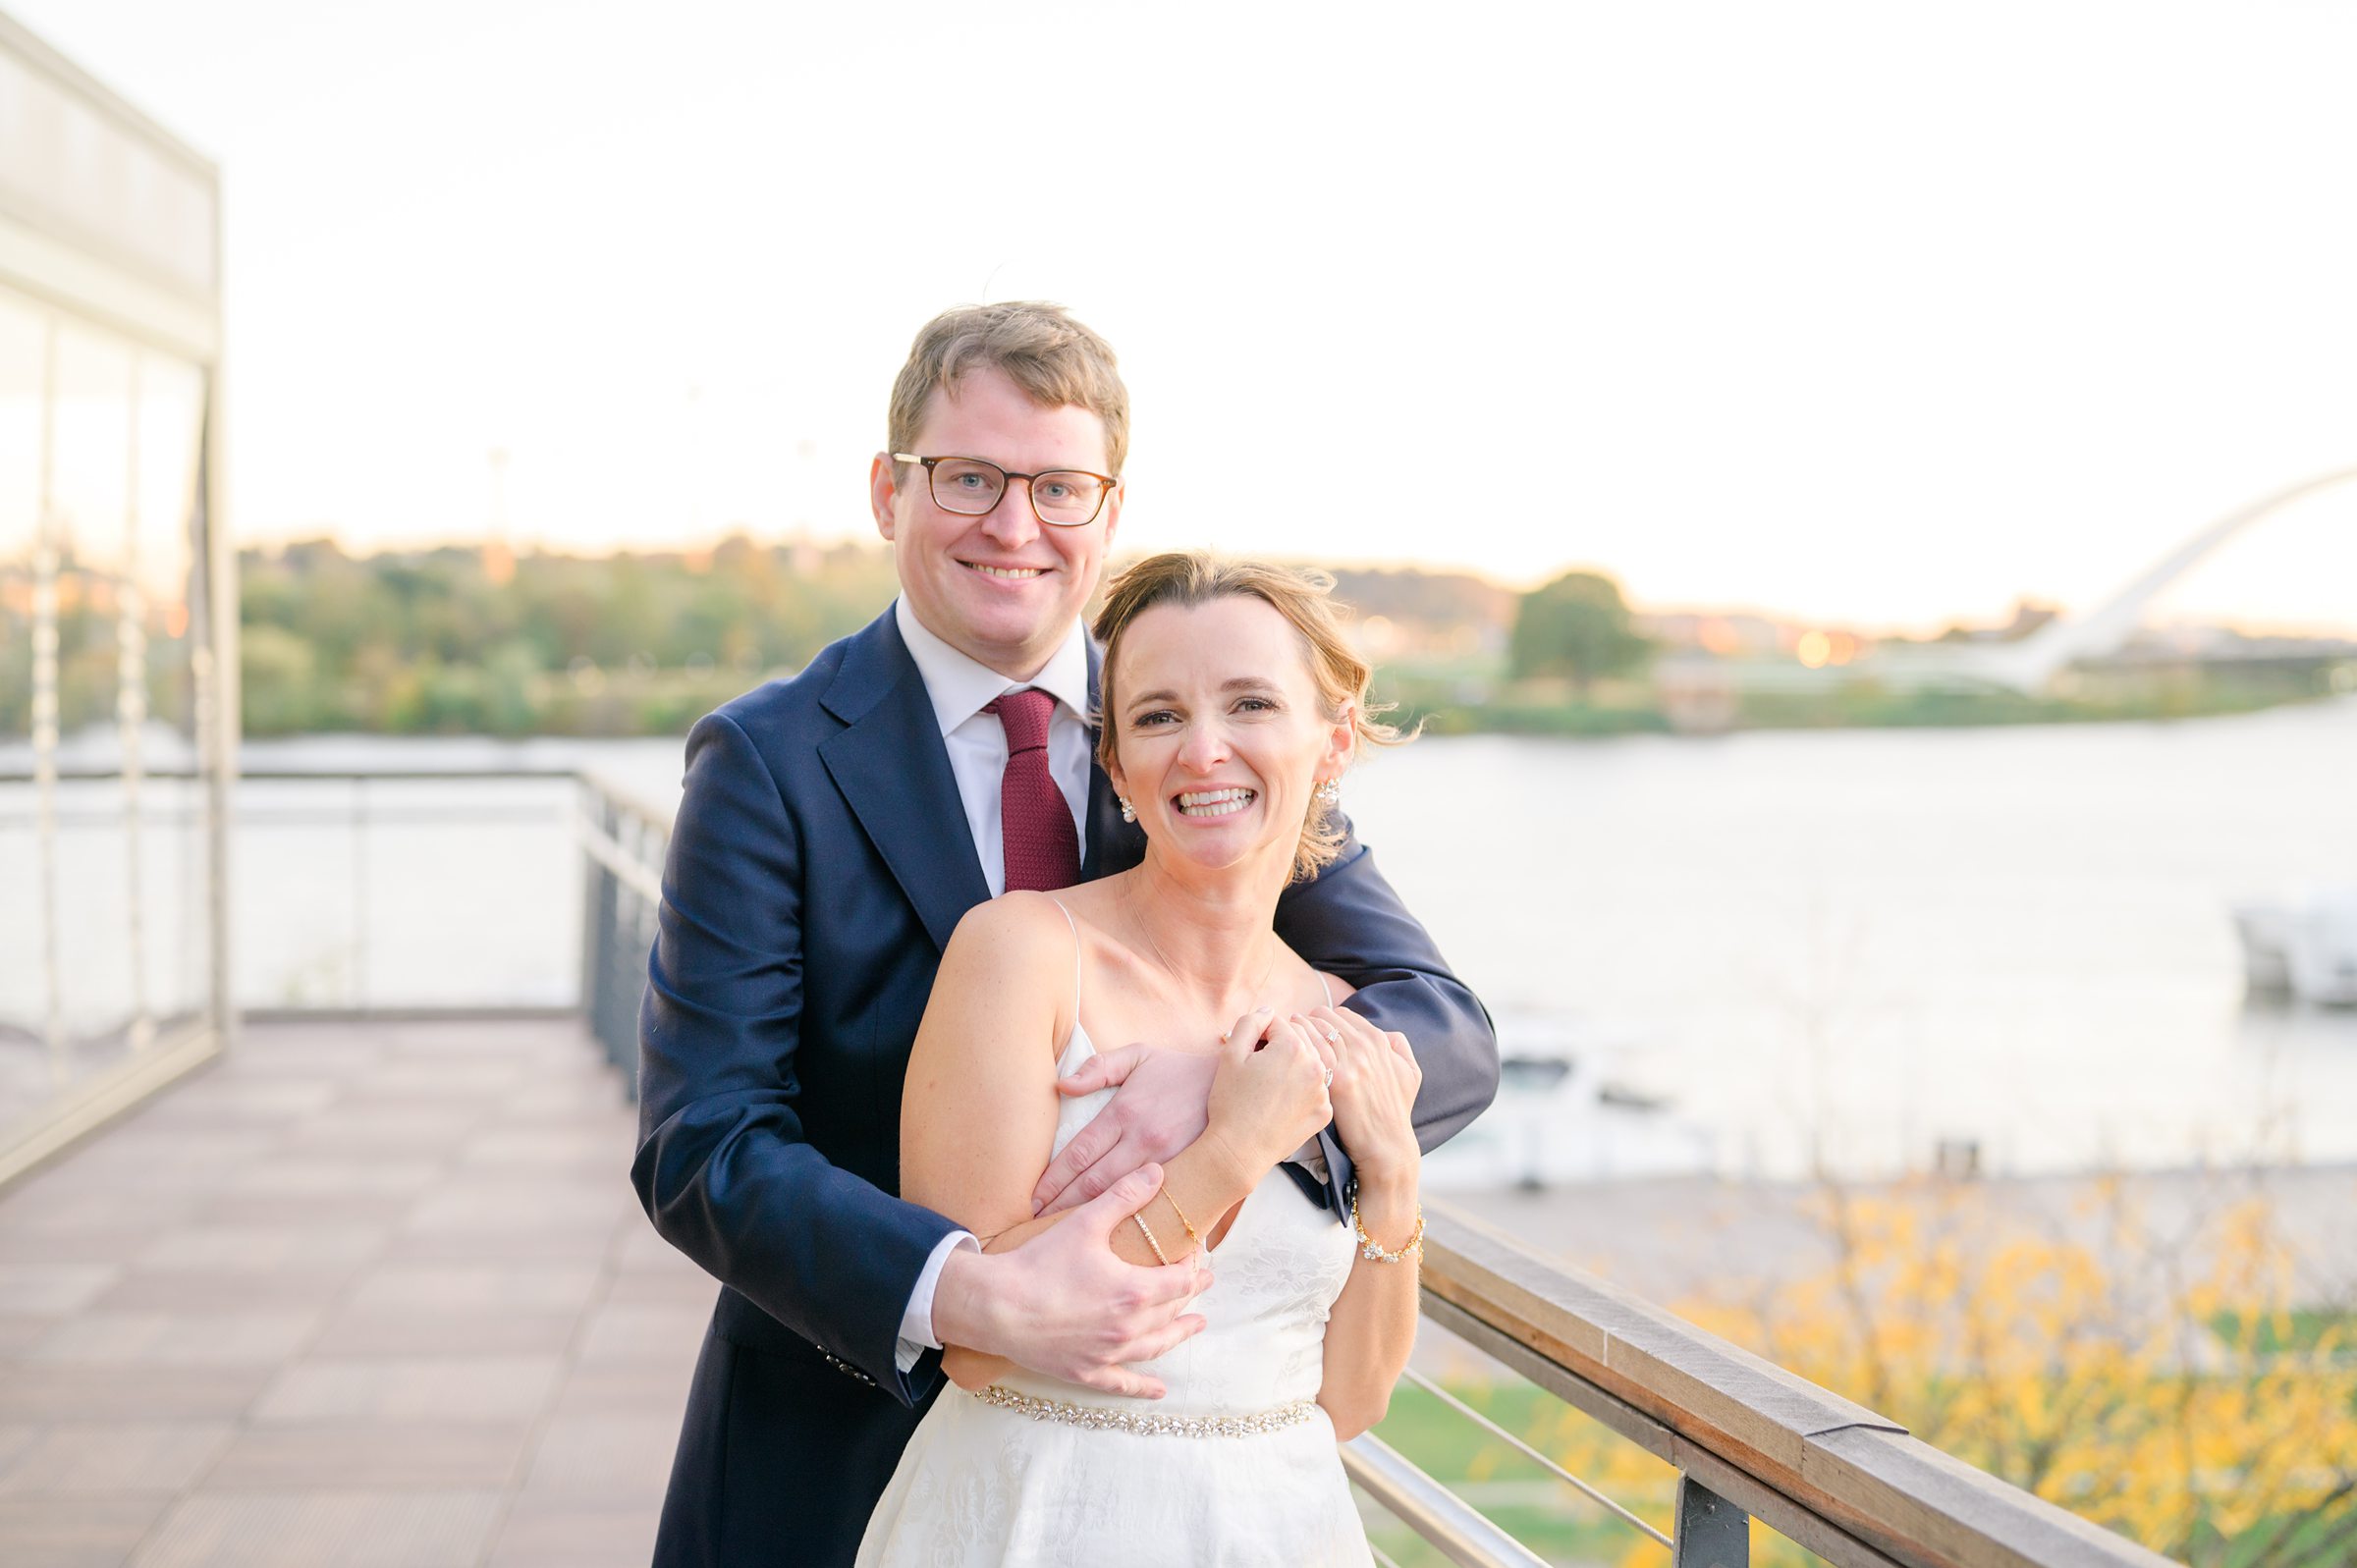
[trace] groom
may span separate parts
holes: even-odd
[[[879,530],[893,547],[903,594],[867,628],[825,649],[797,676],[729,702],[692,730],[640,1025],[641,1137],[631,1178],[657,1230],[724,1283],[695,1372],[655,1552],[659,1566],[848,1563],[904,1444],[940,1383],[939,1346],[954,1341],[1110,1393],[1160,1393],[1134,1370],[1201,1326],[1186,1309],[1210,1274],[1124,1264],[1104,1238],[1155,1191],[1155,1167],[1202,1131],[1213,1057],[1128,1047],[1067,1094],[1121,1083],[1114,1102],[1042,1178],[1040,1202],[1079,1213],[1016,1249],[989,1255],[948,1218],[897,1199],[902,1077],[944,946],[965,910],[1011,887],[1057,888],[1135,866],[1145,846],[1090,759],[1098,653],[1079,625],[1121,517],[1128,402],[1105,341],[1054,305],[1013,303],[950,310],[921,331],[892,393],[888,450],[872,462],[871,500]],[[1318,879],[1287,890],[1276,929],[1312,965],[1359,988],[1347,1005],[1410,1040],[1423,1071],[1417,1133],[1428,1149],[1468,1122],[1495,1094],[1498,1066],[1488,1018],[1353,839]],[[1342,1204],[1348,1161],[1329,1133],[1290,1172],[1319,1203]]]

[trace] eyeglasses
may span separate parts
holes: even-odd
[[[1079,527],[1094,521],[1117,481],[1116,477],[1082,470],[1054,470],[1031,474],[1013,472],[986,460],[959,457],[922,457],[905,453],[894,453],[895,461],[921,463],[927,470],[930,493],[935,504],[951,514],[980,515],[993,512],[1005,495],[1010,479],[1025,479],[1032,510],[1042,523],[1060,527]]]

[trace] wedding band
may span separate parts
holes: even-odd
[[[1335,1074],[1333,1067],[1329,1067],[1325,1069],[1324,1080],[1326,1086],[1331,1087]]]

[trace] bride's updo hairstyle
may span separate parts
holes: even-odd
[[[1325,572],[1245,561],[1225,561],[1201,551],[1160,553],[1126,568],[1114,578],[1091,630],[1105,648],[1101,673],[1100,759],[1109,769],[1116,758],[1116,727],[1109,717],[1118,711],[1119,650],[1124,631],[1142,612],[1162,604],[1192,608],[1225,597],[1255,597],[1283,615],[1300,636],[1306,666],[1331,723],[1350,704],[1354,730],[1353,759],[1368,746],[1396,744],[1412,737],[1379,719],[1392,705],[1370,706],[1367,697],[1372,668],[1349,646],[1332,591],[1333,579]],[[1344,836],[1337,811],[1315,803],[1305,817],[1291,874],[1296,882],[1335,860]]]

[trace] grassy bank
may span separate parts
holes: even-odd
[[[1941,728],[2165,721],[2242,713],[2330,697],[2352,688],[2352,667],[2327,665],[2242,668],[2192,666],[2100,668],[2071,674],[2058,695],[2035,696],[2009,691],[1897,690],[1863,681],[1802,690],[1738,690],[1724,721],[1707,727],[1733,730]],[[1599,682],[1584,692],[1561,682],[1510,682],[1460,672],[1404,671],[1379,678],[1378,697],[1398,704],[1394,719],[1421,724],[1434,734],[1495,733],[1577,737],[1674,732],[1684,728],[1654,686],[1640,681]]]

